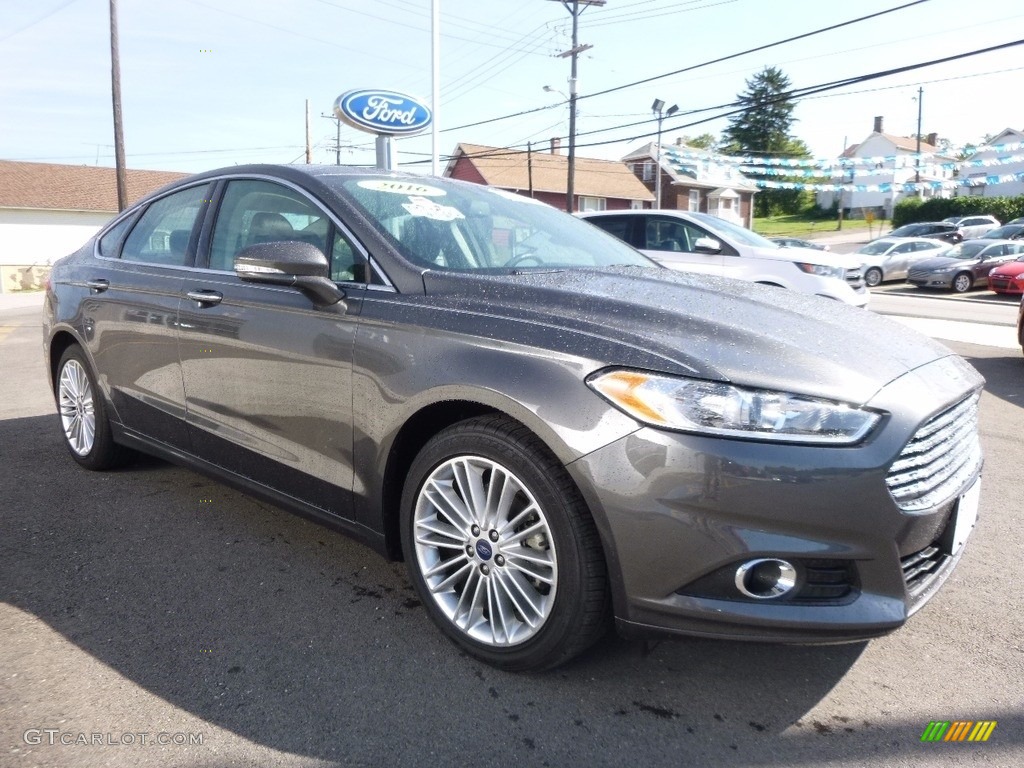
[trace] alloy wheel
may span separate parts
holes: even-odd
[[[436,467],[423,482],[416,498],[413,525],[417,566],[434,602],[457,629],[478,642],[495,648],[519,645],[535,636],[548,618],[554,604],[558,582],[558,570],[551,528],[544,511],[523,481],[503,465],[481,456],[463,455],[448,460]]]
[[[84,367],[76,359],[69,359],[61,370],[58,388],[58,405],[64,434],[72,450],[79,456],[87,456],[93,448],[96,431],[96,418],[92,387]]]

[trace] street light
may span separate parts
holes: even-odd
[[[656,206],[659,210],[662,206],[661,191],[661,179],[662,175],[661,160],[661,151],[662,125],[664,116],[670,116],[677,112],[679,108],[678,105],[673,105],[665,110],[665,102],[659,99],[655,99],[652,105],[652,111],[657,114],[657,122],[658,126],[657,131],[656,166],[656,182],[655,186]]]

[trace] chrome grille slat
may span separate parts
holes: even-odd
[[[886,484],[892,497],[901,509],[912,512],[925,510],[948,501],[960,491],[981,465],[981,451],[977,431],[978,394],[974,393],[922,425],[901,452],[890,468],[886,478]]]

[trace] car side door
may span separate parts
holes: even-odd
[[[296,186],[274,179],[237,177],[220,181],[216,222],[204,232],[200,247],[202,267],[191,274],[183,287],[181,322],[181,355],[190,433],[196,456],[220,469],[340,518],[350,518],[353,477],[352,388],[352,352],[358,318],[366,288],[367,259],[355,240],[333,219],[324,206]],[[319,304],[299,288],[244,282],[234,271],[235,257],[249,245],[293,240],[313,244],[331,260],[331,278],[344,289],[344,301],[331,305]]]
[[[725,274],[726,251],[731,249],[718,238],[699,226],[675,217],[653,214],[643,216],[643,223],[637,234],[641,239],[640,250],[649,257],[669,268],[719,275]],[[710,241],[717,243],[717,248],[705,247]]]
[[[90,295],[82,303],[83,335],[115,412],[115,419],[127,429],[177,450],[189,450],[178,343],[178,312],[185,275],[194,258],[196,238],[208,207],[211,184],[202,183],[156,198],[141,211],[128,214],[100,238],[96,256],[85,275]]]
[[[888,277],[893,278],[905,277],[908,272],[911,255],[915,249],[916,243],[912,242],[906,242],[898,245],[888,252],[886,259],[886,265],[885,272]]]

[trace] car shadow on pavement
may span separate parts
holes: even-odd
[[[649,644],[609,636],[583,658],[547,674],[516,675],[499,672],[462,655],[431,626],[399,564],[391,563],[339,534],[260,502],[194,473],[149,458],[113,473],[91,473],[74,466],[58,436],[56,416],[0,421],[0,444],[8,479],[0,491],[5,536],[0,543],[0,598],[37,619],[156,700],[122,730],[166,730],[182,712],[279,752],[348,764],[418,765],[430,759],[491,766],[513,758],[517,764],[686,764],[821,764],[823,753],[866,762],[884,746],[889,756],[919,748],[920,724],[894,716],[871,721],[812,712],[857,662],[867,644],[801,648],[693,639]],[[62,646],[49,645],[9,659],[0,646],[0,667],[21,677],[7,686],[7,718],[32,715],[32,722],[9,724],[14,731],[59,719],[67,731],[105,730],[104,700],[89,705],[46,699],[50,664],[57,668]],[[230,752],[215,752],[191,765],[237,764]],[[1010,743],[1020,745],[1024,722],[1020,713],[1002,713],[1016,724]]]

